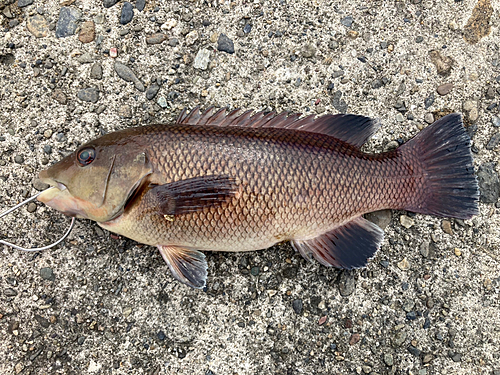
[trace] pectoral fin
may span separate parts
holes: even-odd
[[[181,282],[193,288],[201,289],[205,287],[207,275],[207,265],[205,255],[199,251],[187,248],[175,246],[168,246],[158,245],[161,255],[168,265],[174,277]]]
[[[311,256],[325,266],[333,266],[339,268],[349,269],[365,267],[369,259],[373,257],[379,248],[383,239],[384,233],[378,226],[367,220],[362,217],[359,217],[339,227],[316,238],[304,241],[294,239],[291,243],[295,250],[300,252],[302,256],[308,260],[312,260]]]
[[[176,215],[199,211],[209,206],[224,203],[236,195],[238,191],[238,187],[234,179],[226,176],[203,176],[174,182],[153,187],[148,193],[150,199],[154,199],[154,204],[158,207],[160,215]]]

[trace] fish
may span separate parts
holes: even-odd
[[[69,216],[92,220],[105,229],[144,244],[156,246],[175,279],[193,288],[205,288],[208,268],[204,251],[239,252],[261,250],[286,241],[308,261],[316,260],[324,266],[348,269],[364,268],[380,248],[385,234],[380,227],[364,218],[364,214],[383,209],[404,210],[421,214],[462,219],[469,219],[478,213],[479,192],[471,152],[471,143],[459,113],[449,114],[423,129],[414,137],[394,150],[376,154],[366,153],[360,149],[379,128],[379,121],[356,114],[328,114],[318,117],[285,112],[259,112],[208,108],[204,112],[198,106],[190,112],[183,110],[175,122],[129,128],[106,134],[81,146],[60,161],[39,173],[40,180],[52,186],[37,197],[39,201]]]

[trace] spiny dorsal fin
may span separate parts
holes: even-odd
[[[328,114],[317,118],[313,115],[309,115],[301,118],[301,114],[297,114],[285,112],[278,114],[275,112],[260,112],[253,114],[253,109],[240,114],[240,109],[236,109],[227,113],[227,108],[222,108],[213,114],[214,107],[209,107],[205,112],[201,113],[198,105],[189,113],[184,109],[179,116],[176,123],[186,125],[195,125],[230,126],[257,128],[286,128],[327,135],[331,136],[358,147],[362,146],[375,132],[379,126],[378,122],[370,118],[362,116],[350,114],[338,114],[334,115]]]

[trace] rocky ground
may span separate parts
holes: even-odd
[[[306,114],[349,112],[380,118],[382,126],[365,148],[376,153],[405,141],[445,113],[460,111],[473,142],[474,160],[481,187],[480,215],[467,221],[436,218],[404,212],[380,212],[370,217],[385,228],[386,237],[381,250],[366,269],[347,273],[306,262],[286,244],[264,251],[241,254],[207,253],[209,268],[208,289],[195,291],[176,282],[156,250],[104,232],[93,222],[80,220],[64,246],[39,253],[24,253],[2,245],[0,260],[0,373],[5,374],[369,374],[500,374],[500,220],[499,185],[500,101],[499,0],[327,1],[180,1],[138,0],[130,2],[111,0],[0,0],[0,209],[10,207],[42,188],[35,180],[38,172],[84,142],[106,132],[137,125],[172,121],[183,108],[223,106],[298,112]],[[47,244],[63,231],[69,220],[34,202],[0,223],[0,236],[28,246]]]

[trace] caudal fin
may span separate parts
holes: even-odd
[[[425,176],[425,185],[420,199],[404,208],[410,211],[426,214],[463,219],[468,219],[477,214],[479,194],[478,185],[474,172],[473,162],[471,151],[470,139],[464,128],[460,114],[455,113],[445,116],[423,130],[415,137],[400,148],[402,152],[408,152],[412,154],[413,158],[418,159]]]

